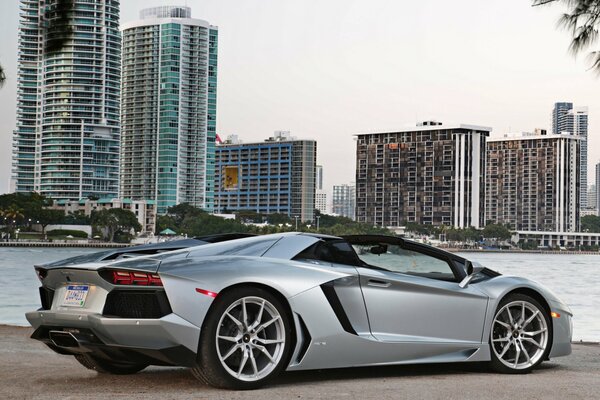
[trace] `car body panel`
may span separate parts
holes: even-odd
[[[461,289],[456,282],[449,282],[385,271],[359,268],[361,283],[373,335],[381,341],[418,342],[464,342],[480,343],[489,298],[473,286]]]

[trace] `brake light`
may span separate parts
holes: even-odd
[[[159,275],[154,273],[148,273],[140,271],[122,271],[112,270],[112,283],[116,285],[128,285],[151,286],[163,286],[162,282]]]

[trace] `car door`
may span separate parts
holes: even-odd
[[[447,343],[481,343],[488,298],[473,285],[462,288],[458,286],[463,274],[451,258],[434,249],[409,243],[399,238],[363,236],[359,238],[347,238],[354,248],[363,265],[357,268],[372,334],[377,340],[395,342]]]

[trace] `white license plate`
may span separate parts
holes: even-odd
[[[83,307],[89,290],[89,285],[68,285],[67,288],[64,299],[63,298],[62,306],[79,307]]]

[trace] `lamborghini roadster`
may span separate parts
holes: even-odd
[[[109,251],[36,266],[40,287],[41,308],[25,315],[35,329],[32,336],[60,354],[71,355],[83,366],[101,373],[132,374],[150,365],[186,366],[203,383],[225,388],[252,389],[263,385],[283,371],[413,363],[487,362],[492,369],[504,373],[528,373],[546,359],[571,354],[572,314],[568,306],[542,285],[525,278],[505,276],[449,252],[396,237],[369,235],[338,237],[305,233],[285,233],[259,236],[230,235]]]

